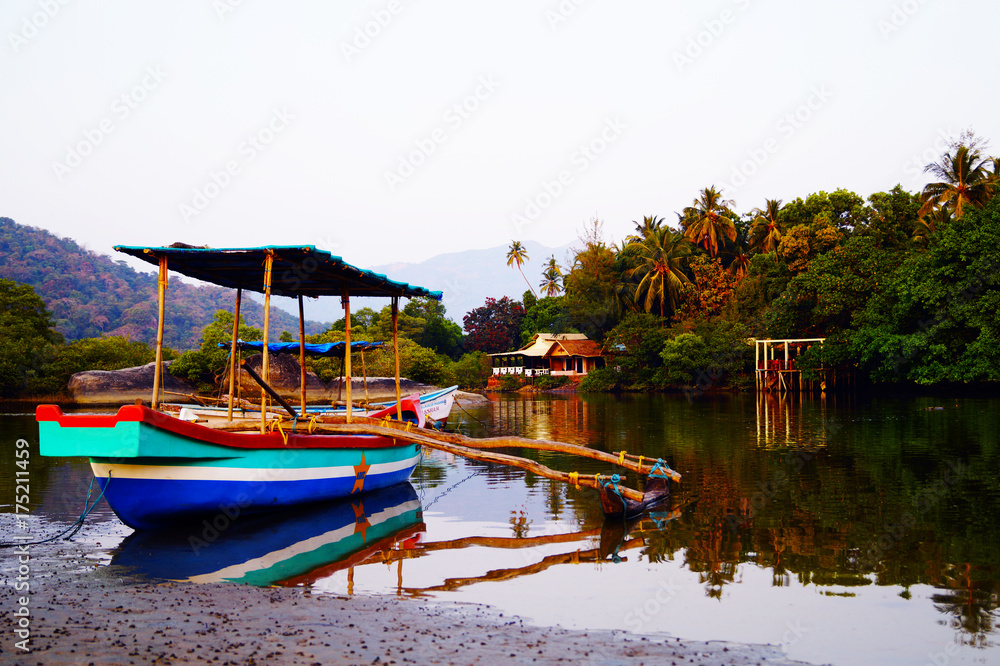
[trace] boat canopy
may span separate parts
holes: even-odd
[[[341,296],[346,292],[351,296],[374,297],[424,297],[441,300],[442,292],[391,280],[384,275],[355,267],[347,263],[340,257],[310,245],[253,247],[247,248],[218,248],[196,247],[176,243],[168,247],[114,246],[116,250],[156,265],[162,257],[167,257],[168,269],[193,278],[224,287],[265,293],[264,276],[265,258],[270,252],[273,256],[271,293],[279,296],[298,297]]]
[[[306,355],[317,357],[342,357],[345,349],[345,341],[331,343],[308,343],[304,345]],[[268,352],[275,353],[300,354],[300,343],[295,342],[268,343]],[[351,343],[351,352],[362,351],[367,351],[384,348],[385,342],[379,342],[355,341]],[[263,342],[238,340],[236,345],[239,350],[250,351],[263,351]],[[217,345],[224,349],[230,349],[230,343],[222,342]]]

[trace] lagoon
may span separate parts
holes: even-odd
[[[779,645],[792,658],[817,663],[994,663],[1000,660],[997,625],[1000,614],[1000,399],[988,398],[793,397],[729,395],[688,400],[676,395],[585,395],[493,396],[488,406],[453,410],[450,426],[472,435],[507,433],[579,443],[610,451],[664,458],[684,476],[669,507],[633,524],[604,523],[594,491],[569,487],[516,470],[429,453],[412,478],[412,493],[391,506],[419,507],[418,516],[394,542],[347,566],[308,561],[315,574],[297,578],[284,569],[270,571],[319,595],[396,595],[426,600],[482,603],[537,624],[580,629],[617,629],[637,634]],[[85,461],[41,458],[37,454],[37,429],[31,414],[0,416],[0,524],[5,535],[14,533],[14,442],[23,437],[32,446],[29,530],[42,538],[70,524],[79,515],[91,476]],[[132,580],[194,577],[205,572],[186,571],[183,550],[193,532],[156,537],[133,535],[102,502],[73,540],[95,566]],[[243,537],[254,543],[273,536],[286,562],[334,552],[330,538],[340,507],[305,512],[298,523],[317,525],[306,540],[286,534],[291,520],[254,521],[212,534],[194,531],[208,545],[196,563]],[[617,471],[599,463],[543,452],[521,452],[562,470],[604,474]],[[170,552],[172,574],[136,563]],[[224,574],[235,578],[246,562],[232,561]]]

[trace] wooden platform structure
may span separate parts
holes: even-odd
[[[755,339],[755,373],[757,392],[811,392],[833,390],[840,384],[842,388],[851,384],[852,378],[850,373],[831,368],[822,368],[820,372],[822,376],[819,380],[803,379],[801,371],[797,366],[797,358],[805,349],[824,342],[826,338],[808,338],[804,339]]]

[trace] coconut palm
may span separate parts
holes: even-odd
[[[537,297],[537,294],[524,274],[521,267],[523,263],[529,260],[526,250],[520,241],[512,240],[506,257],[508,267],[515,265],[528,285],[532,293]]]
[[[937,207],[945,207],[957,218],[961,218],[967,206],[982,207],[991,198],[997,184],[994,173],[990,171],[990,166],[994,166],[992,158],[982,156],[974,140],[970,145],[960,144],[944,154],[939,161],[928,165],[924,170],[943,180],[926,185],[922,193],[923,204],[919,211],[921,217]]]
[[[652,233],[640,243],[632,244],[635,254],[636,264],[630,271],[630,277],[640,278],[634,292],[637,305],[642,298],[642,308],[650,313],[658,302],[660,317],[664,316],[668,301],[672,309],[676,307],[681,286],[690,282],[684,270],[687,257],[692,253],[692,242],[681,233],[675,232],[668,227],[664,227]]]
[[[779,245],[783,235],[779,220],[779,215],[782,205],[781,200],[767,200],[764,209],[758,208],[753,211],[754,215],[750,231],[751,237],[751,247],[765,253],[773,252]]]
[[[750,262],[750,256],[748,252],[751,246],[750,240],[745,230],[739,229],[734,242],[734,248],[732,254],[732,260],[729,265],[727,270],[738,279],[742,279],[746,276]]]
[[[929,243],[930,239],[937,231],[945,226],[954,220],[949,210],[945,208],[938,208],[921,217],[915,222],[911,237],[916,245],[924,247]]]
[[[645,216],[641,222],[632,221],[635,226],[635,233],[630,235],[626,238],[626,242],[640,242],[652,233],[661,229],[666,223],[662,218],[658,218],[654,216]]]
[[[730,212],[731,201],[722,199],[722,194],[712,186],[703,190],[699,198],[694,200],[693,205],[684,209],[682,224],[685,229],[685,235],[697,244],[702,245],[713,258],[718,255],[720,239],[727,238],[731,241],[735,239],[736,231],[734,223],[726,214]]]
[[[543,272],[543,278],[539,286],[545,295],[551,297],[558,296],[563,289],[562,282],[563,275],[560,268],[553,255],[552,255],[546,264],[546,268]]]

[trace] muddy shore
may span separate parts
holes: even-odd
[[[162,664],[185,663],[242,664],[392,664],[559,663],[606,664],[792,664],[777,647],[687,640],[603,631],[572,631],[556,627],[538,627],[485,606],[386,596],[342,597],[312,594],[310,588],[260,588],[230,584],[152,583],[138,580],[121,568],[96,565],[69,541],[57,545],[31,546],[30,613],[30,653],[16,648],[15,612],[24,593],[14,590],[17,556],[11,548],[0,551],[4,581],[0,599],[6,626],[0,646],[0,662],[22,664]]]

